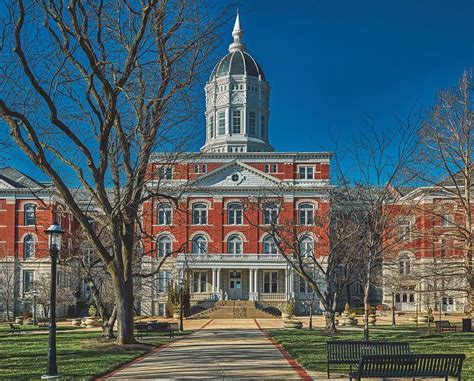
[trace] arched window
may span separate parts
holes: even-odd
[[[166,235],[165,235],[158,237],[157,246],[157,253],[158,257],[163,257],[170,254],[172,251],[172,241],[170,237]]]
[[[277,223],[278,219],[279,209],[277,205],[272,203],[264,205],[263,216],[263,222],[264,224],[268,224]]]
[[[232,235],[228,240],[227,247],[229,255],[230,254],[242,254],[243,252],[243,242],[241,237],[237,235]]]
[[[273,237],[268,235],[268,236],[265,237],[263,241],[263,253],[266,254],[277,254],[278,252],[277,246]]]
[[[410,258],[406,255],[402,255],[399,259],[399,274],[402,275],[410,275],[411,273],[411,262]]]
[[[24,207],[24,224],[27,225],[35,225],[36,221],[36,206],[33,204],[26,204]]]
[[[200,234],[194,237],[192,241],[192,253],[198,255],[203,255],[207,254],[207,250],[208,244],[207,239],[204,235]]]
[[[304,235],[300,240],[300,246],[299,244],[300,252],[300,256],[305,257],[313,257],[314,255],[314,242],[312,237],[308,235]]]
[[[228,224],[233,225],[241,225],[243,222],[243,209],[241,204],[237,203],[233,203],[228,206]]]
[[[314,223],[314,207],[312,204],[308,203],[304,203],[299,205],[298,210],[299,225],[313,225]]]
[[[23,252],[24,258],[25,260],[31,258],[35,255],[35,240],[33,236],[32,235],[28,235],[24,238],[23,243]]]
[[[193,213],[192,218],[194,226],[195,225],[206,225],[208,220],[208,216],[207,205],[203,203],[197,203],[193,205],[192,209]]]
[[[157,221],[158,225],[171,225],[172,223],[172,210],[171,205],[167,204],[162,204],[158,206],[157,213]]]

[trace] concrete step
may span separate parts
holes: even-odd
[[[216,319],[234,319],[271,318],[275,318],[274,316],[258,309],[255,307],[255,303],[252,301],[232,300],[230,301],[225,301],[218,307],[208,311],[206,311],[206,317]]]

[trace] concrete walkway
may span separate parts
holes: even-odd
[[[254,321],[249,319],[227,321],[225,326],[219,321],[213,321],[203,329],[188,336],[184,336],[166,347],[153,353],[147,357],[134,363],[114,374],[110,379],[116,380],[155,379],[227,379],[231,378],[248,379],[272,379],[301,380],[301,377],[275,346],[258,327]]]

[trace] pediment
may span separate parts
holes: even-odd
[[[5,189],[15,189],[15,187],[11,184],[1,179],[0,180],[0,188]]]
[[[193,185],[196,187],[211,188],[227,188],[231,189],[242,188],[257,188],[274,187],[281,184],[280,180],[248,165],[238,161],[235,161],[216,169],[197,179]]]

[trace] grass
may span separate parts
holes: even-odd
[[[69,331],[72,327],[58,327],[59,331],[57,337],[58,370],[64,379],[88,380],[108,372],[125,363],[169,341],[169,333],[154,333],[144,337],[143,344],[135,345],[119,346],[111,342],[101,341],[99,332]],[[9,326],[0,323],[0,379],[17,380],[37,379],[45,373],[48,345],[48,335],[44,333],[25,332],[21,334],[8,335]]]
[[[474,333],[448,333],[428,335],[425,327],[418,335],[413,325],[399,325],[397,326],[379,326],[371,329],[370,336],[371,340],[409,341],[412,352],[433,354],[440,353],[466,353],[466,360],[463,366],[463,380],[474,380]],[[325,372],[327,360],[326,353],[326,341],[334,339],[363,340],[363,334],[362,330],[341,331],[334,337],[323,335],[322,329],[302,330],[280,330],[268,330],[269,334],[279,343],[306,369]],[[331,370],[347,372],[349,367],[345,366],[331,365]]]

